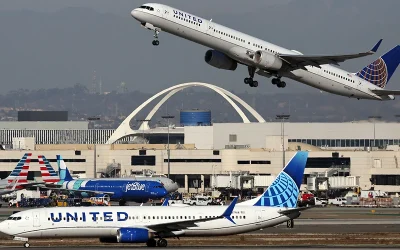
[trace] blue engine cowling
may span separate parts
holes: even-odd
[[[154,234],[150,232],[146,229],[140,228],[119,228],[117,232],[117,242],[120,243],[146,243],[149,239],[154,238]]]

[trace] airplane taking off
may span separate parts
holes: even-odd
[[[141,23],[143,27],[153,31],[155,39],[153,45],[159,45],[158,35],[162,31],[181,37],[213,49],[206,52],[205,61],[212,66],[221,69],[234,71],[239,63],[248,67],[249,76],[243,81],[251,87],[257,87],[259,83],[253,79],[256,74],[267,77],[274,77],[271,83],[283,89],[287,84],[280,78],[286,77],[324,91],[351,98],[377,100],[394,100],[396,95],[400,95],[400,90],[390,90],[384,89],[400,63],[400,44],[382,56],[356,73],[351,73],[333,66],[350,59],[358,58],[374,54],[380,46],[382,39],[369,51],[355,54],[331,55],[305,55],[295,50],[290,50],[215,23],[166,5],[149,3],[132,10],[131,15]]]
[[[24,155],[18,163],[14,170],[13,170],[7,178],[0,180],[0,196],[12,193],[17,190],[18,190],[37,185],[39,184],[34,182],[29,183],[27,180],[28,173],[29,169],[29,165],[31,160],[31,153],[25,153]]]
[[[240,234],[254,231],[288,222],[288,226],[293,227],[293,219],[300,217],[300,212],[308,207],[297,208],[297,201],[305,167],[307,162],[308,152],[298,151],[287,164],[274,181],[263,194],[255,198],[236,205],[237,198],[228,206],[151,206],[145,207],[141,206],[119,207],[66,207],[33,209],[16,213],[12,215],[6,220],[0,223],[0,232],[13,236],[15,240],[23,241],[25,247],[29,247],[29,238],[70,237],[99,237],[101,242],[118,243],[145,243],[150,247],[167,247],[167,242],[166,238],[192,236],[216,236]]]
[[[42,177],[46,185],[39,188],[43,189],[78,192],[84,196],[91,195],[95,195],[98,197],[103,197],[109,200],[118,200],[120,205],[125,205],[127,201],[146,202],[150,199],[159,199],[172,192],[174,192],[179,188],[177,183],[166,177],[146,177],[124,178],[104,178],[82,179],[73,179],[64,161],[60,155],[57,155],[57,159],[60,175],[59,177],[44,155],[38,156]]]

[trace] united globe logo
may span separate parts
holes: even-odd
[[[388,72],[387,67],[385,61],[381,58],[380,58],[375,61],[357,73],[356,75],[361,78],[381,88],[385,88],[385,87],[387,83],[388,76]]]

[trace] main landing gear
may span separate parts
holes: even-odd
[[[253,79],[255,74],[255,71],[256,69],[252,67],[248,67],[249,76],[250,76],[249,78],[245,78],[244,81],[244,83],[249,85],[251,87],[258,87],[258,81],[254,81]]]
[[[25,248],[29,248],[30,246],[29,242],[25,242],[24,245]]]
[[[284,88],[286,87],[286,83],[285,82],[280,80],[280,77],[272,79],[272,84],[277,86],[279,88]]]
[[[154,30],[154,38],[155,38],[152,42],[152,43],[154,46],[158,46],[159,45],[158,34],[161,33],[157,30]]]
[[[167,240],[163,239],[160,239],[156,241],[155,239],[149,239],[146,243],[147,247],[167,247],[168,243]]]

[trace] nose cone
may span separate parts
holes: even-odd
[[[139,20],[140,17],[142,12],[137,9],[133,9],[131,12],[131,16],[136,19]]]
[[[178,190],[179,187],[177,183],[176,182],[172,182],[174,183],[171,183],[165,186],[165,190],[166,189],[168,193],[175,192],[177,190]]]
[[[8,234],[7,232],[8,226],[8,222],[6,221],[4,221],[0,223],[0,231],[1,233]]]

